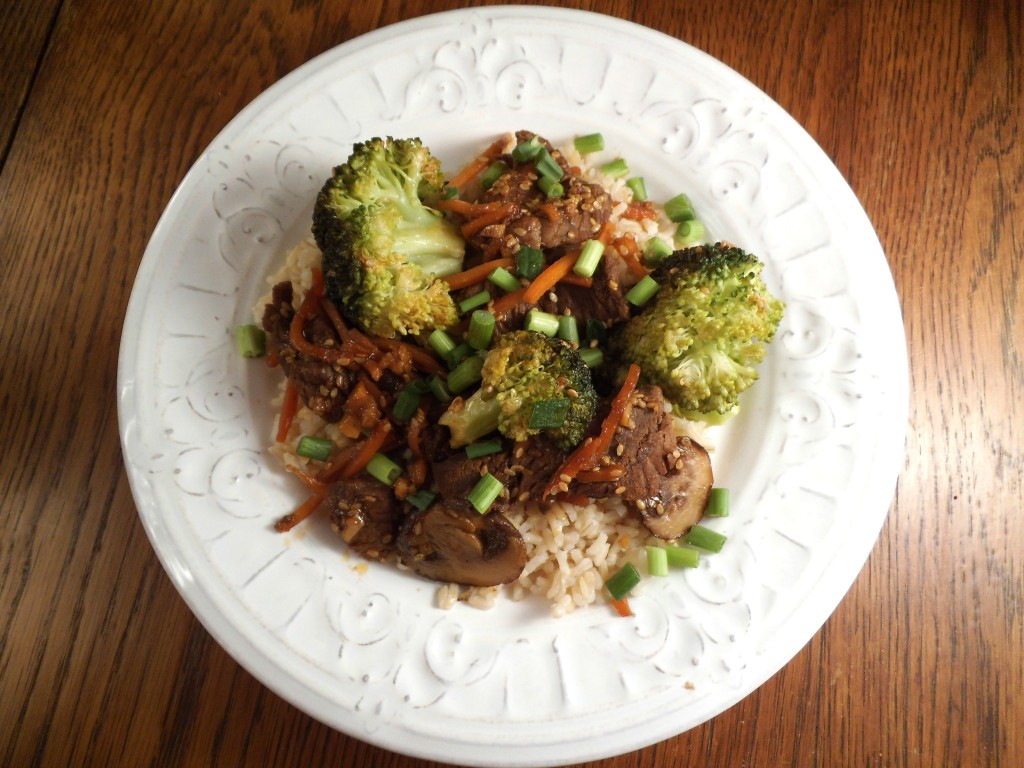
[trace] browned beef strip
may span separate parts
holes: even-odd
[[[355,373],[339,365],[333,365],[301,353],[292,344],[289,337],[290,324],[295,312],[293,305],[293,288],[291,282],[286,281],[273,286],[272,301],[265,306],[262,324],[268,336],[268,351],[277,357],[288,379],[296,388],[302,400],[309,409],[328,422],[337,421],[343,416],[345,401],[356,380]],[[313,317],[304,326],[304,338],[315,344],[322,344],[328,340],[339,341],[332,325],[321,317]]]
[[[564,314],[566,310],[577,319],[578,324],[590,319],[597,319],[611,326],[628,319],[630,315],[630,306],[624,297],[625,291],[621,289],[619,281],[621,277],[618,271],[622,259],[607,253],[599,264],[594,274],[591,287],[579,286],[561,283],[555,286],[554,293],[557,299],[553,301],[548,294],[543,297],[538,305],[542,310],[558,315]]]
[[[561,182],[565,192],[561,198],[548,198],[537,186],[538,175],[532,161],[519,165],[509,155],[504,159],[512,166],[480,198],[481,203],[511,204],[516,212],[503,222],[485,227],[468,241],[489,256],[513,256],[523,245],[546,250],[577,245],[596,235],[610,215],[612,207],[611,197],[600,185],[590,183],[574,172],[559,152],[545,140],[540,140],[566,173]],[[534,134],[520,130],[516,135],[517,143],[531,138]]]
[[[351,548],[366,557],[384,560],[393,554],[399,524],[402,517],[402,507],[390,488],[366,475],[360,475],[333,485],[327,503],[332,527]]]

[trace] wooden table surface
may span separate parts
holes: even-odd
[[[119,338],[133,280],[156,221],[187,170],[228,120],[264,89],[318,53],[395,21],[458,6],[441,0],[326,2],[155,0],[10,0],[0,5],[0,390],[0,499],[0,764],[12,766],[259,765],[425,768],[436,764],[383,751],[321,725],[268,691],[219,647],[179,597],[149,544],[133,503],[119,446],[115,386]],[[1014,2],[853,2],[693,0],[683,3],[594,0],[573,5],[646,24],[701,48],[753,81],[803,124],[847,178],[877,228],[902,302],[909,351],[911,404],[906,454],[894,502],[867,565],[832,617],[792,662],[744,701],[700,727],[655,746],[590,765],[612,768],[691,765],[1024,766],[1024,526],[1021,505],[1024,464],[1024,46],[1021,4]]]

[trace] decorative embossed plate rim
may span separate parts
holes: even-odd
[[[818,146],[781,108],[728,67],[677,40],[607,16],[550,8],[495,7],[438,14],[388,27],[328,51],[267,90],[226,127],[185,177],[154,233],[140,268],[126,317],[118,373],[122,443],[133,494],[152,544],[183,598],[215,638],[248,670],[293,704],[342,731],[396,751],[463,764],[517,766],[570,763],[622,753],[682,732],[738,702],[786,663],[824,622],[860,571],[884,520],[902,458],[907,406],[906,350],[897,298],[880,245],[854,194]],[[269,526],[300,494],[265,455],[274,377],[234,354],[232,331],[264,289],[263,279],[283,251],[303,236],[319,182],[357,139],[376,134],[421,135],[449,167],[456,167],[499,131],[527,126],[557,141],[597,129],[646,176],[655,198],[687,189],[712,231],[757,253],[767,262],[766,280],[789,304],[783,327],[739,418],[723,433],[714,459],[717,479],[732,488],[734,514],[714,524],[731,538],[725,550],[688,574],[650,581],[633,601],[636,619],[616,619],[599,606],[553,621],[534,603],[503,603],[491,612],[432,608],[433,587],[384,565],[363,566],[343,553],[321,520],[281,538]]]

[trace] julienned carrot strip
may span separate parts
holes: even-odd
[[[278,429],[276,437],[276,442],[285,442],[285,441],[298,409],[298,392],[296,387],[289,381],[286,386],[283,402],[279,418]]]
[[[624,597],[617,600],[611,598],[610,603],[620,616],[625,617],[629,617],[633,615],[627,599],[628,598]]]
[[[505,204],[498,201],[494,201],[487,203],[476,203],[456,198],[444,200],[438,201],[437,208],[441,210],[456,213],[467,216],[476,216],[502,208]]]
[[[309,474],[299,467],[291,464],[285,466],[286,470],[295,474],[308,489],[313,492],[322,495],[326,495],[328,488],[326,484],[321,480]]]
[[[456,274],[440,278],[448,283],[450,290],[455,290],[471,286],[483,281],[498,267],[507,268],[515,264],[512,257],[495,259],[478,265]]]
[[[509,136],[503,135],[491,144],[483,153],[472,160],[455,176],[449,180],[449,186],[461,188],[471,181],[485,169],[498,157],[509,142]]]
[[[382,447],[387,436],[391,429],[390,422],[386,419],[382,419],[375,427],[366,441],[341,473],[341,479],[348,479],[355,476],[366,467],[374,455]]]
[[[632,235],[626,235],[615,239],[613,244],[616,251],[626,264],[629,269],[633,274],[641,279],[649,273],[639,260],[637,253],[638,249],[635,240]]]
[[[428,352],[414,345],[394,339],[389,339],[381,337],[375,337],[372,342],[385,350],[394,351],[403,350],[409,354],[412,364],[421,370],[428,373],[437,373],[443,377],[447,377],[447,369]]]
[[[532,303],[537,303],[554,285],[571,271],[579,256],[579,251],[573,251],[560,258],[547,267],[530,283],[524,295],[523,300]]]
[[[615,230],[615,225],[610,221],[606,221],[599,232],[596,239],[602,242],[606,247],[612,241]]]
[[[544,492],[543,497],[551,495],[562,485],[566,485],[576,478],[581,471],[593,467],[599,457],[606,453],[616,430],[619,425],[630,397],[639,380],[640,368],[635,364],[631,364],[622,387],[614,399],[597,436],[586,440],[568,456],[561,466],[553,475]]]
[[[584,277],[570,272],[561,278],[560,282],[561,284],[570,285],[587,288],[591,288],[593,284],[593,278],[589,277]]]
[[[318,475],[316,479],[327,485],[337,480],[340,474],[344,469],[352,460],[361,447],[361,444],[353,443],[342,449]]]
[[[491,302],[490,306],[490,310],[496,317],[512,309],[517,305],[525,301],[526,288],[505,295]]]
[[[277,532],[282,533],[289,531],[301,522],[319,507],[325,498],[324,494],[314,493],[301,505],[291,513],[286,515],[276,522],[274,527]]]
[[[582,470],[576,474],[575,479],[580,482],[607,482],[617,480],[625,474],[625,467],[618,464],[611,464],[591,470]]]
[[[486,227],[500,222],[507,217],[513,214],[515,210],[515,206],[508,204],[500,208],[476,217],[463,224],[460,231],[464,238],[469,239]]]

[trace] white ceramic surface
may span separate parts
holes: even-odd
[[[274,85],[233,120],[196,163],[167,207],[142,261],[125,322],[119,369],[120,415],[125,462],[143,523],[170,577],[201,622],[238,661],[273,690],[320,720],[359,738],[405,753],[466,765],[547,766],[615,755],[680,733],[735,704],[785,664],[821,626],[860,571],[884,520],[902,459],[907,407],[906,349],[898,302],[880,244],[853,193],[818,146],[782,109],[728,67],[675,39],[613,18],[552,8],[498,7],[437,14],[380,30],[330,50]],[[756,253],[767,263],[764,278],[789,305],[782,327],[740,416],[726,429],[714,458],[717,480],[732,489],[732,515],[709,524],[730,536],[725,549],[694,571],[646,581],[629,620],[596,606],[556,620],[538,602],[504,603],[491,611],[433,608],[434,586],[381,564],[362,569],[319,519],[281,537],[270,526],[304,494],[267,456],[275,373],[236,355],[233,336],[284,251],[307,233],[314,192],[355,141],[372,135],[421,136],[452,171],[501,132],[527,127],[556,142],[596,130],[643,175],[655,200],[686,190],[712,231]]]

